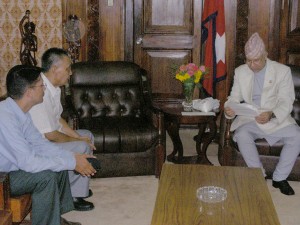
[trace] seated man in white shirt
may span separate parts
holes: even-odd
[[[78,130],[76,131],[69,127],[66,121],[61,116],[63,109],[60,101],[61,99],[61,91],[60,87],[66,84],[71,74],[71,61],[65,50],[58,48],[50,48],[42,55],[42,71],[41,76],[46,87],[43,102],[33,107],[29,112],[36,127],[47,139],[57,144],[68,151],[91,155],[95,147],[93,143],[93,135],[88,130]],[[71,188],[75,209],[79,211],[85,211],[92,210],[94,207],[93,203],[86,201],[84,198],[92,196],[92,192],[89,188],[89,177],[82,176],[73,171],[69,171],[69,176]]]

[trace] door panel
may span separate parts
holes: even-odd
[[[174,72],[173,65],[177,65],[183,62],[188,61],[191,57],[191,52],[188,50],[184,51],[176,50],[172,51],[166,50],[148,50],[143,52],[145,60],[143,61],[148,63],[147,68],[148,73],[155,74],[150,78],[151,82],[152,91],[154,99],[159,99],[161,95],[166,98],[176,98],[180,99],[181,97],[182,88],[179,81],[174,78],[175,74]]]
[[[144,9],[150,9],[147,11],[145,10],[144,23],[145,33],[184,33],[189,34],[193,31],[191,30],[192,26],[190,22],[192,18],[192,6],[191,1],[173,0],[164,1],[148,0],[150,1],[145,1],[144,5]]]
[[[134,44],[134,61],[148,71],[149,77],[151,84],[154,100],[161,101],[176,101],[183,98],[181,83],[173,78],[175,75],[174,66],[189,62],[193,62],[200,65],[201,22],[202,0],[143,0],[134,0],[134,37],[136,41]]]

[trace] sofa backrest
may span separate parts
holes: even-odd
[[[300,67],[298,66],[292,65],[288,65],[291,69],[291,71],[293,79],[295,90],[295,99],[294,106],[292,114],[294,118],[298,124],[299,126],[300,124]]]
[[[72,71],[73,73],[71,77],[70,88],[73,104],[79,115],[79,119],[101,117],[139,117],[145,104],[145,98],[143,94],[143,76],[146,73],[139,66],[131,62],[115,61],[113,62],[79,62],[72,65]]]

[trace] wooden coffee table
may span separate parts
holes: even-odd
[[[151,225],[197,225],[201,224],[206,225],[265,225],[280,225],[276,211],[264,178],[260,169],[241,167],[233,167],[209,166],[194,164],[164,164],[159,183],[159,187],[152,219]],[[215,203],[208,206],[199,201],[196,196],[196,190],[203,186],[218,186],[227,190],[227,199],[221,203]]]

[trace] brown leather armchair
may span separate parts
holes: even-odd
[[[95,177],[128,176],[143,175],[149,175],[154,174],[158,177],[161,171],[162,165],[165,159],[165,134],[163,126],[163,114],[152,107],[152,99],[146,72],[137,65],[130,62],[118,62],[79,62],[72,65],[73,74],[69,86],[70,94],[65,102],[66,115],[71,115],[69,122],[73,122],[73,128],[86,129],[90,130],[94,134],[95,140],[95,145],[97,149],[94,153],[101,163],[101,170],[97,173]]]
[[[223,112],[220,122],[220,134],[218,154],[219,161],[222,166],[246,166],[246,165],[240,152],[239,152],[237,144],[233,141],[232,137],[232,133],[230,130],[231,120],[225,118],[224,114]],[[279,142],[272,146],[269,146],[265,139],[258,139],[255,141],[260,157],[261,161],[266,171],[267,177],[271,178],[279,159],[283,144]],[[295,88],[296,99],[294,103],[294,108],[292,114],[299,126],[300,124],[300,66],[295,66],[289,65],[291,69]],[[297,159],[293,169],[288,178],[290,180],[295,180],[300,181],[300,155]]]

